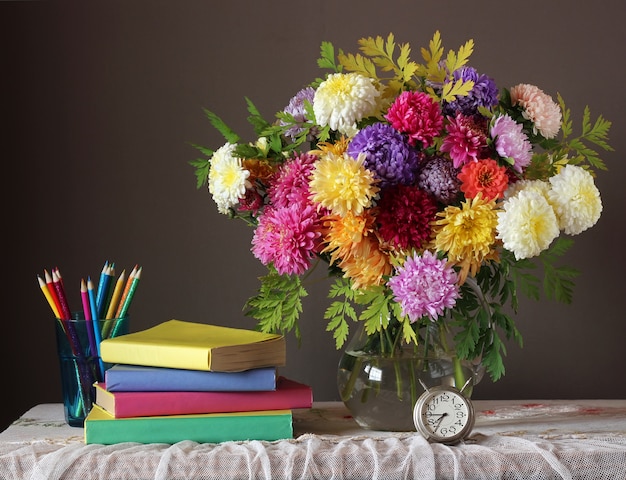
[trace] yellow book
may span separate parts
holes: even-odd
[[[266,333],[250,330],[189,322],[173,319],[141,331],[103,340],[100,345],[102,362],[196,370],[230,372],[273,366],[284,366],[286,361],[286,344],[283,335]]]

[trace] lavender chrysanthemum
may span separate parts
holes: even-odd
[[[455,116],[459,111],[465,115],[473,115],[478,113],[478,107],[484,107],[489,108],[498,104],[498,89],[494,80],[490,77],[484,74],[480,74],[472,67],[465,66],[457,70],[453,73],[453,81],[461,80],[466,81],[474,81],[474,86],[468,95],[459,97],[453,102],[445,102],[443,108],[444,115]]]
[[[410,147],[403,136],[388,124],[377,123],[361,129],[353,138],[348,146],[347,153],[355,159],[362,153],[365,157],[364,166],[374,173],[376,178],[380,180],[381,188],[398,184],[411,184],[415,181],[419,160],[416,151]]]
[[[446,265],[446,261],[438,259],[435,254],[426,249],[420,257],[417,253],[407,258],[403,266],[397,269],[397,273],[389,280],[388,284],[392,291],[396,301],[400,304],[403,315],[407,316],[412,324],[424,316],[428,316],[434,321],[443,314],[444,310],[454,306],[459,295],[456,272]]]
[[[295,141],[297,137],[304,129],[299,125],[307,122],[306,115],[305,100],[312,106],[315,93],[315,89],[311,87],[306,87],[295,94],[283,112],[292,115],[295,123],[283,133],[293,141]],[[319,133],[319,128],[312,128],[310,132],[311,137]],[[284,126],[288,124],[281,119],[280,124]]]
[[[455,169],[451,161],[442,157],[437,156],[426,159],[423,163],[418,178],[418,186],[431,194],[440,202],[446,205],[453,203],[458,197],[460,189],[460,182],[458,178],[459,171]]]
[[[515,122],[510,116],[505,114],[496,118],[492,123],[490,131],[491,136],[495,141],[495,149],[501,157],[513,159],[513,167],[516,171],[521,173],[523,169],[530,163],[532,156],[532,145],[528,139],[527,135],[524,133],[522,124]]]

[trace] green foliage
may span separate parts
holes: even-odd
[[[336,73],[340,73],[343,67],[341,65],[337,65],[335,59],[335,52],[334,47],[331,42],[323,41],[321,44],[320,53],[320,57],[317,61],[318,67],[324,69],[328,69],[332,70]]]
[[[250,298],[245,305],[245,314],[257,320],[257,328],[264,332],[276,332],[285,333],[293,330],[297,338],[300,339],[300,331],[297,323],[302,309],[302,299],[308,295],[298,275],[281,275],[272,267],[268,267],[269,273],[260,278],[261,284],[258,294]]]
[[[331,303],[325,312],[324,319],[329,320],[326,331],[333,331],[333,336],[335,340],[337,349],[341,348],[344,344],[348,336],[349,330],[348,320],[357,321],[357,315],[353,303],[356,291],[352,289],[349,279],[337,278],[335,282],[331,287],[329,291],[328,297],[331,298],[343,297],[343,301],[337,300]]]
[[[207,109],[203,109],[205,114],[214,128],[220,132],[227,142],[235,144],[240,141],[240,137],[229,127],[225,123],[221,118],[211,111]]]

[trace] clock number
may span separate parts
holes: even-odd
[[[456,417],[458,418],[462,418],[465,417],[465,413],[462,411],[457,411],[456,413]]]

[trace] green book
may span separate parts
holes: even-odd
[[[261,440],[270,441],[293,438],[292,410],[274,410],[228,413],[116,418],[95,404],[85,420],[84,431],[86,444],[113,444],[125,442],[152,443],[163,443],[172,444],[186,439],[202,443],[217,443],[227,441]]]

